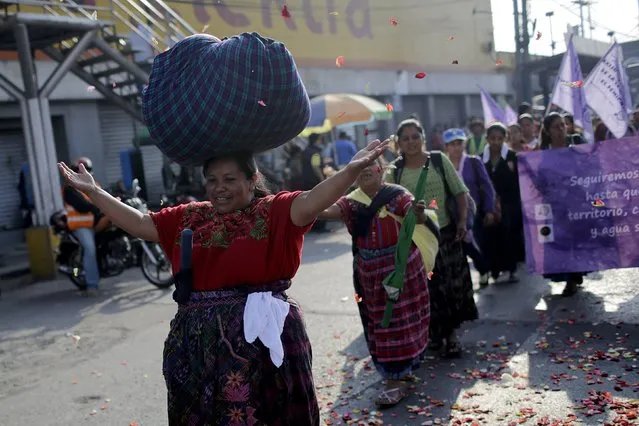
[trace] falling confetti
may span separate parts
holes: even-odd
[[[291,17],[290,13],[286,4],[284,5],[283,6],[281,12],[281,16],[286,19]]]
[[[455,38],[456,37],[452,35],[448,37],[450,38],[447,40],[452,41],[455,39]]]
[[[204,26],[201,32],[202,33],[206,33],[207,29],[208,31],[209,26],[208,24]]]
[[[396,19],[391,17],[389,20],[390,22],[393,26],[397,26],[398,25],[398,21]]]
[[[591,202],[592,206],[598,208],[602,208],[606,206],[603,200],[599,199],[596,199]]]
[[[338,16],[339,14],[339,12],[335,11],[331,12],[330,11],[329,15]]]
[[[348,297],[346,296],[341,298],[341,302],[345,302],[348,301]]]
[[[542,36],[542,34],[539,30],[536,35],[536,40],[540,40]]]
[[[335,62],[337,67],[342,67],[344,64],[344,57],[340,55],[340,56],[337,57]]]
[[[452,64],[456,65],[460,63],[459,62],[458,60],[454,60],[453,59]]]
[[[112,83],[112,88],[116,88],[117,87],[117,83],[115,82]]]
[[[419,79],[423,79],[426,75],[426,73],[424,72],[420,72],[415,75],[415,78]]]
[[[95,90],[95,86],[88,86],[87,88],[87,92],[93,92]]]
[[[392,112],[393,110],[394,109],[392,104],[388,103],[387,105],[386,103],[386,107],[387,111]]]
[[[266,103],[262,100],[259,100],[258,103],[260,106],[265,107],[266,107]]]
[[[430,202],[428,207],[432,209],[438,209],[438,205],[436,199],[432,199]]]

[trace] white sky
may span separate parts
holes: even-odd
[[[530,54],[551,55],[551,42],[549,18],[545,16],[547,12],[553,11],[552,24],[552,37],[556,43],[555,55],[565,50],[564,34],[568,25],[579,25],[580,21],[579,12],[579,7],[570,0],[528,0],[530,9],[529,17],[530,21],[537,19],[536,31],[542,32],[541,40],[535,40],[536,35],[531,36],[530,49]],[[612,29],[618,42],[622,42],[639,38],[639,0],[592,0],[591,13],[593,27],[592,38],[603,41],[611,41],[607,34]],[[495,47],[497,51],[515,51],[514,32],[513,0],[491,0],[495,41]],[[590,34],[587,8],[584,8],[585,34],[588,38]]]

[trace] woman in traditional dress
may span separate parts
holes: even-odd
[[[572,145],[577,145],[585,143],[585,141],[580,134],[569,134],[567,130],[567,126],[561,115],[557,113],[551,113],[545,117],[543,121],[541,149],[544,150],[565,148]],[[583,277],[588,274],[585,272],[571,272],[569,273],[547,274],[543,277],[549,279],[553,282],[564,282],[566,283],[561,296],[568,297],[574,295],[583,283]]]
[[[405,397],[410,376],[420,363],[422,354],[427,347],[430,312],[428,285],[428,273],[432,270],[438,247],[438,227],[434,211],[426,209],[426,204],[422,199],[413,207],[413,197],[404,187],[384,183],[381,161],[364,168],[356,182],[359,187],[326,210],[319,217],[331,220],[343,220],[353,238],[354,274],[354,286],[361,318],[366,340],[373,362],[381,376],[387,381],[384,391],[375,399],[379,406],[394,406]],[[414,232],[407,263],[403,290],[393,309],[392,318],[387,329],[381,326],[387,300],[387,294],[382,282],[395,267],[395,254],[403,218],[411,208],[415,209],[418,224]]]
[[[495,192],[492,183],[480,158],[476,156],[466,154],[464,146],[468,139],[463,129],[452,128],[446,130],[443,134],[443,138],[446,145],[446,152],[458,174],[468,189],[477,207],[477,213],[474,219],[472,229],[467,234],[464,241],[464,250],[467,256],[471,258],[475,267],[480,274],[479,287],[486,287],[489,281],[490,269],[481,248],[483,242],[484,228],[493,226],[495,221]]]
[[[457,332],[463,322],[478,319],[478,312],[475,302],[469,266],[463,247],[463,242],[468,226],[467,220],[468,212],[467,189],[447,156],[437,151],[426,152],[424,131],[420,122],[410,118],[400,123],[396,135],[400,150],[401,156],[390,164],[385,174],[385,181],[403,186],[414,195],[421,170],[430,157],[429,172],[427,176],[424,199],[436,209],[441,236],[439,250],[432,276],[429,282],[429,294],[431,305],[431,319],[429,337],[429,347],[435,351],[445,347],[445,354],[450,357],[459,357],[462,351]]]
[[[171,260],[174,270],[180,269],[181,234],[184,229],[192,229],[192,292],[188,300],[180,303],[165,344],[163,370],[168,391],[169,425],[282,425],[292,426],[319,425],[319,413],[311,371],[311,349],[299,306],[285,294],[300,264],[304,235],[311,227],[317,215],[335,203],[368,165],[381,155],[388,142],[375,141],[358,153],[349,165],[309,191],[283,192],[271,196],[262,184],[253,155],[247,152],[223,155],[206,161],[203,172],[209,201],[192,203],[164,209],[156,213],[144,214],[126,205],[99,188],[83,166],[78,174],[62,163],[58,166],[69,184],[83,192],[118,226],[132,235],[161,244]]]
[[[505,142],[507,131],[503,123],[493,122],[487,130],[488,145],[483,152],[483,162],[491,179],[498,198],[499,214],[499,220],[497,226],[486,228],[482,248],[489,263],[493,280],[498,279],[502,272],[509,272],[509,282],[513,283],[518,281],[517,273],[517,263],[524,260],[523,225],[517,166],[517,155]]]

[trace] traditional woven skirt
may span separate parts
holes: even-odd
[[[455,241],[456,231],[455,226],[447,226],[441,230],[441,240],[433,274],[429,282],[431,309],[430,336],[431,340],[438,342],[447,337],[464,322],[478,319],[478,311],[474,299],[474,294],[468,262],[464,252],[462,243]]]
[[[381,282],[395,269],[395,246],[380,250],[358,249],[354,263],[355,273],[355,290],[363,299],[358,305],[363,325],[364,333],[372,359],[379,373],[386,379],[401,380],[418,368],[428,342],[430,315],[430,306],[427,276],[419,250],[413,244],[408,259],[404,287],[399,300],[395,303],[389,328],[382,328],[381,324],[386,306],[387,294]]]
[[[271,360],[268,349],[258,340],[249,345],[244,338],[243,315],[248,292],[271,291],[272,287],[192,293],[190,302],[180,306],[171,326],[164,350],[163,370],[168,392],[168,414],[170,426],[228,426],[243,425],[266,426],[319,426],[319,410],[311,371],[312,353],[299,306],[283,292],[273,292],[274,296],[292,304],[281,336],[284,349],[284,362],[278,369]]]

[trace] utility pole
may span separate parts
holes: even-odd
[[[588,5],[588,16],[589,34],[589,38],[592,39],[593,38],[592,33],[594,28],[593,24],[591,11],[593,2]]]
[[[530,36],[528,25],[529,24],[528,17],[528,0],[522,0],[522,12],[521,16],[522,26],[522,55],[521,59],[522,63],[522,90],[521,97],[527,102],[532,102],[532,91],[530,77],[530,73],[528,69]]]
[[[515,79],[514,83],[517,102],[520,103],[522,102],[521,94],[522,92],[522,68],[521,57],[522,47],[521,42],[520,21],[519,4],[519,0],[513,0],[514,21],[515,37]]]
[[[556,44],[554,40],[553,33],[552,20],[552,16],[554,16],[554,11],[550,11],[545,14],[545,15],[549,20],[550,36],[551,40],[551,44],[552,56],[556,55],[555,54],[555,50]]]
[[[572,2],[580,7],[580,20],[581,36],[585,38],[585,32],[584,11],[584,7],[589,6],[590,2],[586,0],[575,0]]]

